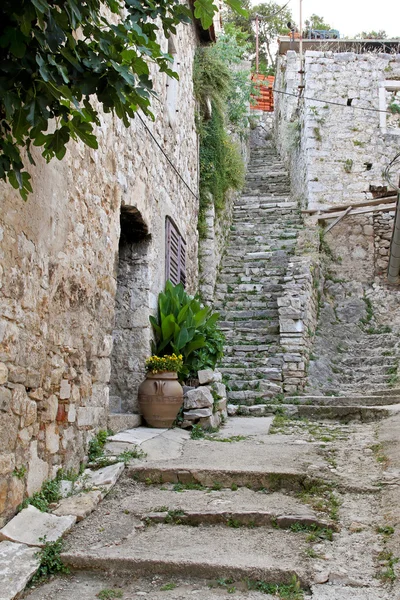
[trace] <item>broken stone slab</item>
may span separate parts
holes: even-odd
[[[71,515],[75,516],[78,522],[82,520],[90,514],[96,507],[102,498],[102,494],[100,490],[94,490],[84,493],[84,492],[64,499],[60,501],[56,509],[51,512],[58,517]]]
[[[164,433],[168,430],[166,429],[162,429],[142,427],[138,427],[133,429],[124,431],[117,434],[109,437],[107,441],[114,442],[121,442],[139,445],[146,441]]]
[[[236,415],[237,412],[239,407],[237,406],[239,405],[228,404],[227,407],[227,412],[229,416],[232,416]]]
[[[187,409],[208,408],[213,406],[214,400],[210,390],[208,387],[200,387],[190,391],[185,395],[184,400],[184,408]]]
[[[77,481],[77,488],[82,489],[83,487],[87,489],[98,488],[107,492],[113,487],[124,470],[125,465],[122,461],[96,470],[86,469],[85,470],[81,478]]]
[[[210,417],[213,413],[212,412],[209,408],[201,408],[199,409],[192,410],[188,411],[185,411],[183,414],[185,420],[191,421],[196,420],[200,418]]]
[[[22,592],[39,567],[40,559],[36,556],[37,552],[37,548],[18,543],[3,540],[0,544],[0,600],[12,600]]]
[[[76,516],[69,516],[59,517],[51,514],[42,512],[30,504],[18,514],[0,530],[0,540],[7,540],[32,546],[43,547],[46,542],[52,542],[56,541],[72,528],[76,521]]]

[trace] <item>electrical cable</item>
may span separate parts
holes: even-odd
[[[164,150],[147,125],[138,112],[137,116],[142,123],[149,134],[170,165],[183,183],[197,201],[201,201],[197,195],[191,188],[187,183]]]
[[[391,111],[387,110],[361,107],[357,106],[349,105],[338,102],[331,101],[314,98],[293,93],[287,92],[273,88],[273,92],[280,94],[294,97],[299,99],[302,98],[312,101],[330,105],[339,106],[347,108],[351,108],[355,110],[359,110],[364,111],[390,114],[394,114]]]
[[[396,182],[394,184],[391,178],[391,172],[394,167],[395,167],[396,163],[399,163],[399,168],[400,166],[400,152],[396,154],[396,155],[385,169],[384,172],[384,177],[391,187],[397,191],[398,193],[400,190]]]

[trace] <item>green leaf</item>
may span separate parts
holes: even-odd
[[[199,336],[191,342],[188,345],[184,350],[184,354],[187,358],[192,352],[205,346],[206,342],[206,338],[203,336]]]
[[[155,317],[151,315],[149,318],[151,324],[154,330],[158,336],[161,336],[161,328],[158,323],[156,318]]]
[[[248,17],[248,11],[242,7],[241,2],[240,0],[225,0],[226,4],[235,12],[242,16],[247,17]]]
[[[214,14],[218,11],[218,7],[210,0],[195,0],[194,5],[195,9],[194,13],[196,18],[200,19],[203,28],[206,29],[210,28],[213,23]]]
[[[171,338],[173,336],[175,328],[175,319],[173,315],[169,314],[166,318],[162,320],[161,325],[162,335],[164,340]]]
[[[191,338],[188,331],[185,327],[182,327],[179,332],[179,333],[174,339],[174,345],[176,349],[176,352],[179,352],[187,345]]]

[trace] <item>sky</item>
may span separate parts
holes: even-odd
[[[362,31],[385,30],[389,36],[400,37],[400,0],[303,0],[303,10],[304,20],[314,13],[323,17],[326,22],[339,31],[342,37],[350,37]],[[291,0],[287,8],[291,7],[295,22],[299,23],[299,10],[300,0]],[[259,4],[264,0],[252,0],[252,4]],[[276,0],[279,4],[284,5],[287,0]]]

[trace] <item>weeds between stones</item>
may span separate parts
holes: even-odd
[[[39,568],[33,577],[30,583],[35,584],[43,581],[47,579],[52,575],[59,574],[65,574],[69,573],[69,568],[61,561],[61,553],[63,549],[63,540],[60,539],[53,542],[46,541],[46,535],[38,540],[44,544],[42,548],[35,554],[35,557],[39,558],[40,562]]]
[[[107,588],[102,590],[95,596],[101,600],[113,600],[117,598],[122,598],[123,596],[123,591],[118,589],[111,589]]]
[[[159,589],[162,591],[169,591],[174,589],[178,586],[175,583],[171,582],[164,585]]]
[[[395,570],[395,566],[400,560],[397,556],[396,558],[391,551],[383,550],[378,556],[378,560],[382,563],[384,568],[378,572],[377,577],[383,582],[393,583],[397,579],[397,575]]]

